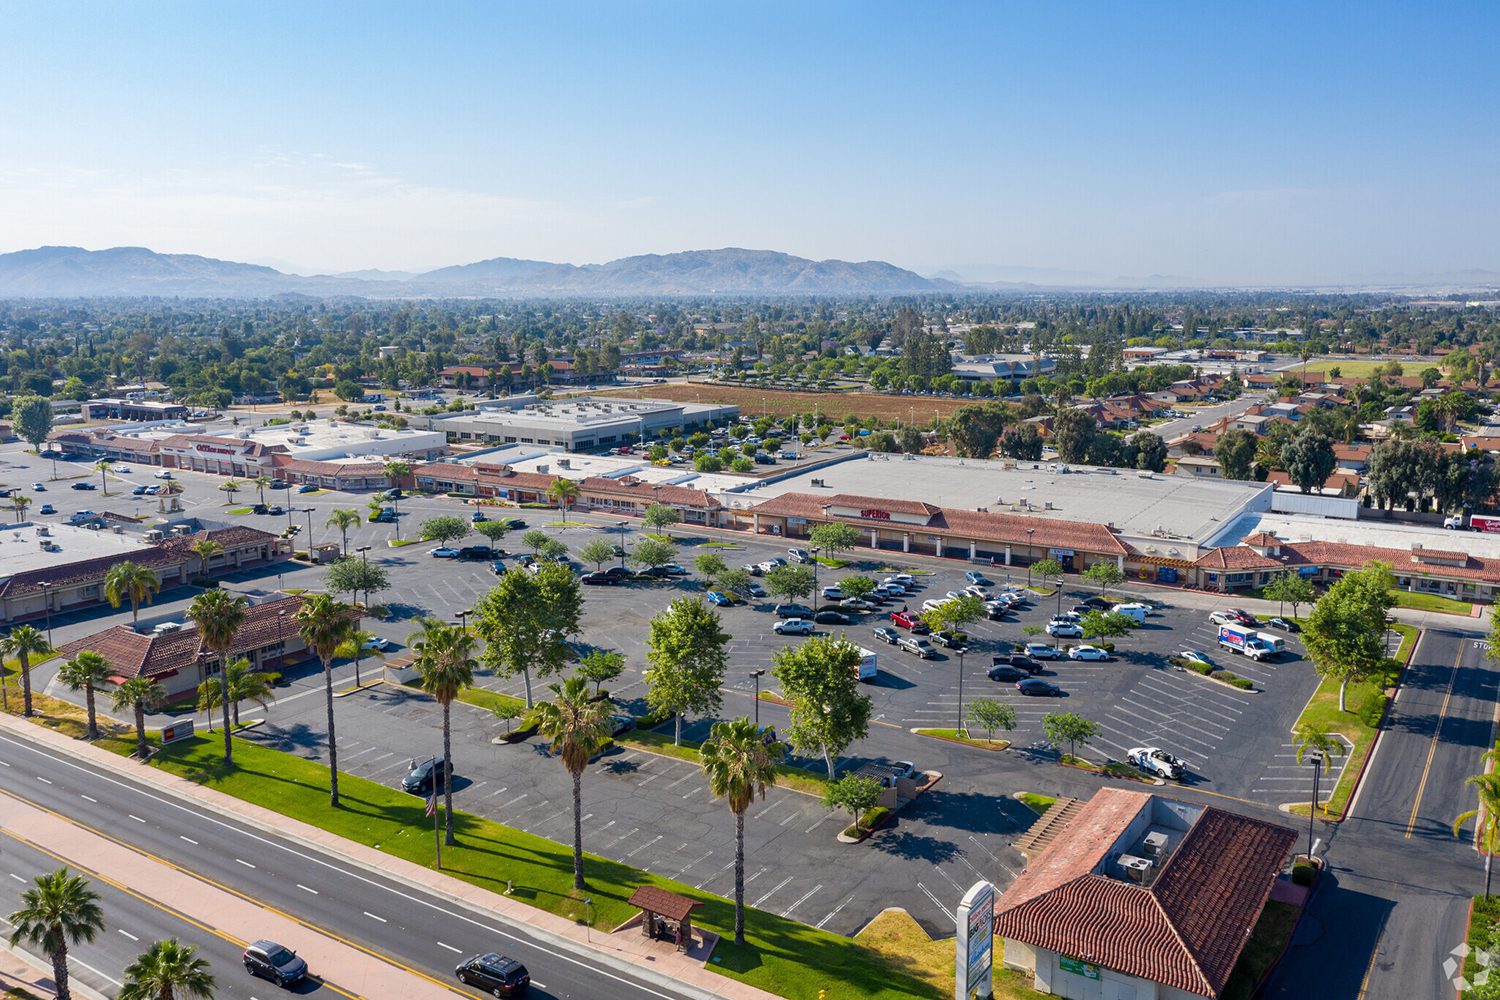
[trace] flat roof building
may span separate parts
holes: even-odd
[[[185,420],[189,415],[189,408],[183,404],[153,400],[121,398],[99,398],[85,402],[82,407],[83,416],[89,420],[158,421],[170,420]]]
[[[664,432],[688,432],[735,420],[740,412],[737,406],[596,396],[540,401],[531,396],[481,401],[476,410],[431,417],[429,427],[446,435],[448,441],[477,441],[541,446],[571,451],[586,451],[639,442],[642,435]]]

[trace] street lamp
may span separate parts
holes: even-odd
[[[592,901],[590,897],[586,897],[583,901],[585,908],[586,942],[591,942],[592,908]]]
[[[754,712],[754,723],[758,732],[759,728],[759,705],[760,679],[767,671],[763,668],[755,670],[749,672],[754,681],[755,689]]]
[[[1313,852],[1313,837],[1315,816],[1320,797],[1320,779],[1324,762],[1324,756],[1321,750],[1312,750],[1307,756],[1308,763],[1313,767],[1313,795],[1309,814],[1308,861],[1312,862]]]
[[[965,652],[961,647],[958,652],[959,663],[958,674],[959,683],[958,694],[958,715],[956,733],[961,736],[964,732],[963,697],[964,660]]]
[[[316,508],[311,507],[302,509],[307,515],[308,534],[307,543],[307,547],[310,554],[313,546],[313,532],[311,516],[314,511],[315,513]]]
[[[53,646],[50,616],[51,612],[51,605],[50,590],[53,584],[45,581],[40,584],[43,592],[46,615],[46,629],[49,647]]]
[[[626,521],[622,519],[619,525],[621,536],[621,542],[618,547],[620,559],[620,569],[625,571],[625,545],[628,528]]]
[[[1030,587],[1031,583],[1031,567],[1034,555],[1032,541],[1032,537],[1035,532],[1036,528],[1027,528],[1026,533],[1028,541],[1028,561],[1027,586]]]
[[[472,609],[465,609],[459,611],[456,613],[459,618],[463,634],[467,635],[467,625],[466,618],[472,613]]]
[[[818,599],[819,595],[818,582],[818,556],[820,549],[816,546],[812,546],[809,551],[811,559],[814,580],[813,595],[813,612],[815,616],[818,611]]]

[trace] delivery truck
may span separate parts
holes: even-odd
[[[1219,626],[1218,644],[1234,653],[1246,655],[1256,660],[1262,660],[1274,656],[1277,650],[1264,642],[1261,635],[1252,629],[1237,625],[1223,624]]]
[[[860,659],[857,669],[857,679],[861,681],[873,681],[877,675],[877,652],[859,646]]]

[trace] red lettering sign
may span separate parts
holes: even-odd
[[[886,511],[874,509],[867,509],[860,512],[860,517],[866,519],[890,520],[890,514]]]

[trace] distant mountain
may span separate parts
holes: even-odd
[[[773,295],[854,295],[919,293],[958,289],[952,281],[932,280],[884,262],[815,261],[771,251],[724,249],[626,257],[603,264],[578,265],[503,258],[447,267],[420,274],[373,270],[303,277],[267,267],[184,254],[160,254],[144,248],[126,247],[95,251],[74,247],[44,247],[0,255],[0,297],[119,297],[138,296],[258,298],[289,294],[313,296],[358,296],[376,298],[435,297],[604,296],[748,294]]]

